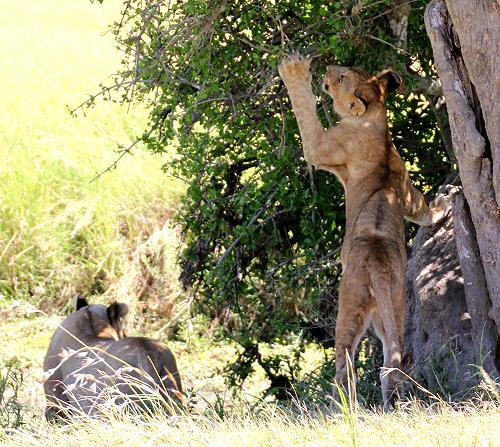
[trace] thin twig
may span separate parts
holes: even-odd
[[[91,97],[84,101],[76,107],[72,109],[68,107],[69,113],[74,116],[77,110],[83,109],[83,107],[92,105],[97,98],[105,94],[111,92],[109,91],[117,90],[127,85],[131,85],[134,81],[123,81],[120,83],[115,83],[114,85],[110,86],[103,87],[101,91],[97,93],[89,96]]]
[[[411,56],[412,54],[405,50],[384,40],[372,35],[372,34],[367,33],[366,36],[371,39],[374,40],[378,41],[385,44],[398,51],[406,55]]]
[[[125,155],[130,154],[133,148],[141,141],[148,138],[158,126],[157,122],[149,131],[145,136],[138,138],[131,144],[126,148],[119,151],[120,155],[115,159],[111,165],[110,165],[102,171],[98,173],[95,177],[91,179],[89,183],[91,183],[100,178],[104,174],[111,171],[112,169],[116,168],[118,164]]]

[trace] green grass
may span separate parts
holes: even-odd
[[[496,447],[500,438],[500,414],[493,408],[473,408],[455,411],[445,406],[428,410],[417,407],[391,414],[371,412],[360,412],[356,414],[357,424],[354,429],[342,414],[336,411],[321,412],[309,410],[290,411],[273,405],[265,405],[258,413],[250,412],[228,415],[223,419],[197,414],[175,416],[167,419],[159,415],[136,417],[119,414],[108,414],[99,420],[82,419],[65,426],[49,425],[45,421],[33,420],[20,430],[8,433],[0,431],[1,446],[27,446],[40,447],[85,445],[90,446],[185,446],[195,447],[214,446],[248,447],[287,446],[335,447],[339,446],[366,447],[393,446],[418,447]]]
[[[91,179],[115,160],[118,144],[127,145],[141,134],[147,115],[140,107],[127,108],[110,102],[100,102],[83,117],[75,118],[68,115],[67,106],[77,106],[119,67],[120,53],[114,48],[111,33],[104,34],[108,25],[119,16],[121,1],[109,0],[102,5],[83,0],[69,2],[28,0],[24,2],[7,2],[0,10],[0,57],[2,61],[0,76],[0,247],[0,303],[16,299],[28,300],[46,309],[64,304],[74,292],[100,294],[118,281],[127,267],[126,263],[131,249],[144,240],[170,217],[181,189],[179,184],[167,179],[160,169],[164,160],[139,148],[133,157],[125,157],[116,169],[91,184]]]
[[[234,347],[196,334],[196,328],[185,328],[178,341],[169,343],[177,358],[184,385],[187,390],[189,413],[165,419],[164,415],[134,417],[119,413],[107,413],[102,420],[85,420],[75,421],[66,426],[50,425],[43,419],[42,362],[49,339],[61,318],[42,315],[23,317],[28,309],[19,309],[18,314],[5,318],[0,328],[0,345],[7,347],[0,352],[0,365],[13,364],[21,368],[25,379],[19,394],[24,424],[16,431],[0,429],[0,446],[24,446],[56,447],[69,446],[139,446],[148,445],[175,446],[330,446],[355,446],[366,447],[389,446],[422,447],[479,447],[496,447],[500,434],[500,413],[497,400],[475,405],[467,402],[457,409],[441,401],[431,406],[414,402],[405,403],[401,410],[387,414],[361,408],[346,401],[342,409],[332,404],[331,408],[306,407],[300,402],[291,407],[278,406],[271,402],[259,403],[251,400],[251,396],[233,395],[227,391],[217,369],[234,354]]]

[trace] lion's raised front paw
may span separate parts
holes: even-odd
[[[451,185],[447,185],[440,188],[438,195],[429,205],[433,215],[432,218],[433,223],[439,223],[447,216],[450,211],[452,207],[452,197],[459,189],[458,187]]]
[[[311,78],[309,69],[311,61],[311,58],[307,56],[303,56],[298,53],[292,53],[292,54],[284,58],[278,68],[279,73],[284,82],[287,86],[295,81],[310,82]]]

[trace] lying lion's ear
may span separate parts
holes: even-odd
[[[84,296],[79,294],[78,296],[77,294],[76,300],[75,309],[78,310],[89,305],[85,297]]]
[[[113,302],[108,306],[107,310],[107,314],[110,321],[112,323],[117,320],[121,317],[125,317],[127,314],[129,309],[127,304],[123,303]]]
[[[89,320],[90,326],[93,330],[94,334],[97,338],[105,339],[109,339],[120,340],[116,330],[110,323],[107,317],[91,306],[86,309]]]
[[[402,88],[402,80],[400,76],[395,72],[389,69],[386,69],[377,74],[376,77],[378,80],[381,88],[385,96],[394,91]]]

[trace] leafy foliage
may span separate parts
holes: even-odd
[[[423,96],[410,93],[434,74],[430,48],[423,23],[424,0],[396,2],[293,0],[222,1],[186,0],[171,2],[152,0],[129,0],[124,3],[123,15],[113,28],[118,43],[124,51],[124,67],[111,88],[102,88],[106,94],[118,89],[121,101],[137,100],[148,104],[151,119],[142,139],[154,153],[175,147],[177,154],[165,168],[188,183],[177,218],[183,232],[185,248],[180,257],[183,284],[196,296],[194,311],[204,313],[220,323],[223,335],[236,340],[241,348],[237,360],[225,369],[230,385],[239,386],[258,364],[264,369],[270,381],[270,390],[283,398],[300,381],[305,344],[318,341],[327,349],[332,346],[337,287],[340,275],[339,250],[344,229],[343,188],[330,173],[310,171],[303,160],[299,134],[286,91],[276,72],[280,58],[294,49],[313,55],[314,90],[320,98],[319,80],[327,64],[358,66],[373,73],[390,65],[402,73],[408,92],[391,99],[389,106],[395,143],[414,172],[415,183],[426,192],[435,190],[450,168],[431,111]],[[407,36],[394,35],[390,24],[400,12],[395,5],[411,6]],[[318,102],[320,118],[326,126],[334,121],[328,99],[322,95]],[[263,354],[262,345],[288,345],[287,354]],[[325,351],[325,365],[330,363],[331,351]]]

